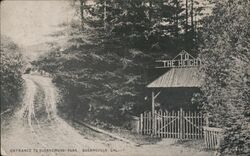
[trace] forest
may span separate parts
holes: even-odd
[[[90,1],[86,0],[72,0],[70,4],[75,13],[71,22],[59,24],[61,30],[49,35],[59,40],[46,43],[51,47],[49,51],[31,63],[34,67],[52,74],[54,84],[59,88],[62,99],[58,105],[59,111],[72,119],[90,121],[94,124],[102,124],[108,127],[117,126],[125,128],[124,121],[129,120],[130,115],[136,115],[151,108],[150,101],[147,97],[149,91],[144,87],[150,82],[160,75],[165,71],[155,69],[155,59],[171,59],[182,50],[187,50],[190,54],[201,57],[202,63],[200,68],[203,84],[201,88],[202,94],[196,99],[202,106],[202,111],[209,114],[215,126],[224,129],[224,139],[219,149],[220,154],[247,155],[250,151],[250,65],[250,30],[249,12],[250,4],[248,0],[224,0],[220,1],[212,0],[104,0]],[[1,84],[1,107],[7,103],[12,103],[22,87],[22,71],[23,61],[16,45],[7,39],[1,37]]]
[[[161,74],[162,71],[154,70],[155,65],[154,60],[162,58],[172,58],[184,49],[188,51],[194,55],[198,55],[198,47],[200,32],[202,24],[202,17],[205,16],[205,4],[199,2],[194,0],[184,2],[176,0],[171,1],[157,0],[153,1],[135,0],[121,1],[117,0],[99,1],[92,2],[81,0],[83,1],[73,1],[72,6],[76,12],[77,18],[68,23],[61,24],[62,30],[51,35],[58,38],[67,39],[66,44],[60,45],[60,43],[48,43],[53,47],[52,52],[33,63],[49,73],[53,73],[56,84],[60,86],[69,107],[64,109],[71,109],[71,115],[84,115],[95,119],[99,119],[116,124],[123,124],[119,121],[129,115],[137,115],[150,107],[149,101],[145,101],[144,98],[147,94],[145,87],[148,83]]]

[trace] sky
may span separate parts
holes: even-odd
[[[70,6],[67,1],[63,0],[6,0],[1,2],[1,34],[8,36],[15,42],[21,46],[29,46],[45,42],[49,40],[48,34],[54,32],[58,29],[57,25],[63,22],[66,22],[70,20],[72,16],[70,12]]]
[[[25,46],[32,45],[44,42],[49,40],[47,34],[51,33],[56,30],[56,26],[62,22],[69,20],[72,16],[72,12],[69,11],[70,9],[69,1],[65,0],[5,0],[1,2],[1,33],[10,37],[18,44]],[[91,1],[93,0],[88,0]]]
[[[53,40],[53,38],[48,35],[60,29],[56,26],[60,23],[70,21],[72,17],[72,10],[70,7],[69,0],[5,0],[1,2],[1,11],[0,9],[1,17],[0,21],[1,23],[1,34],[5,35],[9,37],[17,44],[21,47],[28,47]],[[33,49],[32,50],[28,50],[23,53],[30,55],[36,55]],[[89,0],[90,3],[93,0]]]

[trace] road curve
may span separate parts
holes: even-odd
[[[163,156],[212,156],[211,152],[197,151],[193,149],[184,148],[180,146],[173,146],[169,143],[171,140],[166,139],[153,145],[143,145],[139,147],[132,147],[118,140],[111,140],[105,136],[99,137],[103,140],[99,139],[98,135],[95,137],[90,137],[89,134],[81,134],[75,129],[57,115],[56,103],[59,97],[56,87],[52,83],[51,78],[37,75],[24,75],[23,78],[25,81],[25,94],[21,107],[11,118],[6,120],[3,127],[1,125],[1,148],[3,148],[8,155],[13,156],[84,156],[88,155],[95,156],[118,156],[125,156],[129,155],[134,156],[150,156],[154,155]]]
[[[82,150],[110,150],[110,148],[116,149],[115,145],[116,143],[112,145],[102,140],[91,140],[85,136],[79,134],[77,130],[72,127],[57,115],[56,104],[59,96],[57,91],[50,78],[37,75],[24,75],[23,78],[25,81],[25,95],[23,100],[21,109],[17,111],[14,115],[8,122],[8,126],[2,128],[1,137],[2,146],[8,155],[18,155],[24,156],[33,155],[68,155],[83,155]],[[106,152],[98,152],[100,154]],[[75,152],[76,149],[79,152]]]

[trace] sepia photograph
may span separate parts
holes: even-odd
[[[250,156],[250,0],[245,0],[0,0],[0,57],[1,143],[1,156]]]

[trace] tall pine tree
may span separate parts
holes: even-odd
[[[250,35],[249,30],[250,26],[249,17],[249,10],[250,4],[248,0],[239,1],[239,0],[232,1],[228,0],[222,1],[215,1],[215,6],[211,16],[206,19],[206,23],[203,32],[203,39],[204,43],[202,47],[200,56],[202,59],[203,65],[201,69],[204,74],[204,84],[202,88],[204,94],[207,99],[207,103],[203,108],[212,115],[212,118],[216,127],[220,127],[224,129],[223,140],[220,147],[220,152],[224,155],[228,154],[237,155],[248,155],[250,152],[250,131],[249,127],[250,123],[249,105],[250,99],[250,82],[249,75],[250,51],[249,53],[250,46],[249,41]]]

